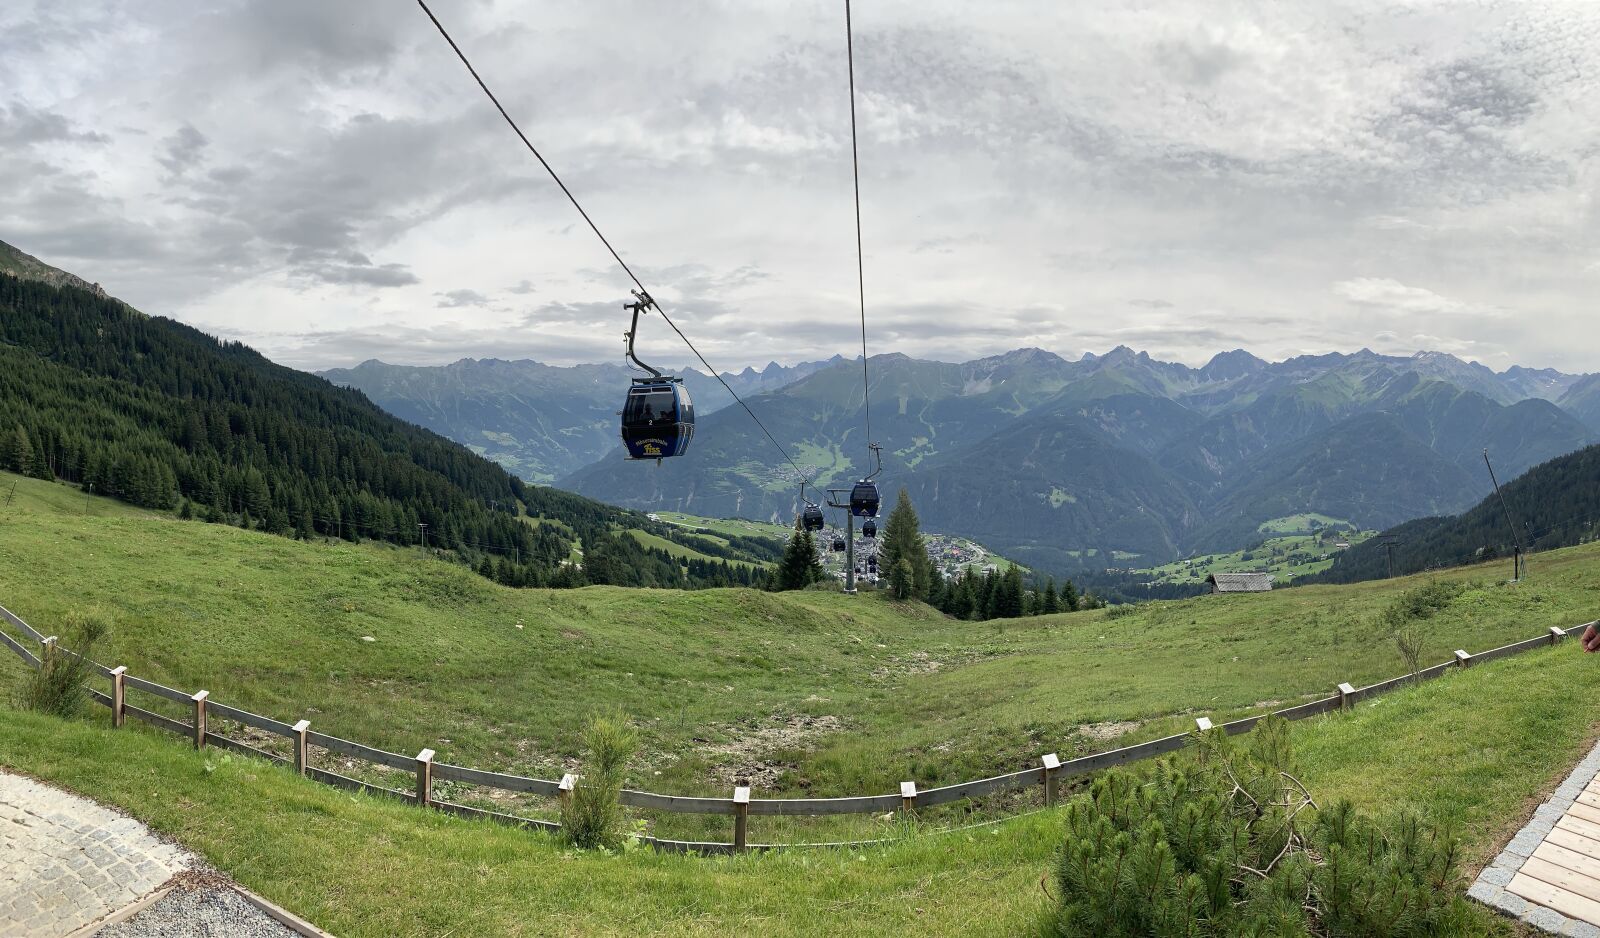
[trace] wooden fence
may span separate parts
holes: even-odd
[[[111,709],[112,726],[121,727],[127,715],[190,739],[195,748],[215,747],[284,764],[301,775],[342,788],[404,799],[444,812],[518,826],[557,830],[559,824],[439,800],[433,796],[434,781],[455,781],[512,792],[566,799],[577,780],[573,774],[554,781],[505,774],[434,761],[432,748],[410,755],[390,752],[311,730],[308,720],[290,724],[212,701],[207,690],[186,693],[128,674],[126,667],[109,668],[89,660],[91,670],[110,681],[110,694],[91,689],[92,700]],[[736,787],[730,797],[681,796],[623,789],[621,803],[638,809],[732,817],[731,842],[697,842],[645,837],[645,842],[664,851],[723,853],[791,847],[857,847],[886,842],[881,840],[842,843],[754,844],[746,842],[750,816],[810,816],[900,812],[908,816],[919,809],[992,794],[1042,785],[1047,806],[1056,800],[1060,780],[1177,751],[1193,741],[1192,733],[1183,733],[1065,761],[1053,753],[1043,755],[1037,766],[1002,775],[931,789],[919,789],[914,780],[901,783],[899,793],[820,799],[753,799],[747,787]],[[1551,645],[1598,622],[1565,629],[1552,627],[1544,634],[1473,655],[1458,649],[1450,661],[1360,688],[1341,682],[1331,696],[1274,712],[1286,720],[1297,720],[1344,709],[1409,682],[1436,678],[1449,671]],[[415,786],[410,792],[383,787],[309,765],[307,746],[316,746],[358,760],[415,774]],[[0,627],[0,641],[34,669],[51,655],[77,655],[0,606],[0,622],[8,623],[41,648],[38,656]],[[213,715],[288,738],[293,757],[284,758],[209,731],[208,722]],[[125,702],[129,688],[189,707],[190,722],[175,720]],[[1202,731],[1219,728],[1231,736],[1251,731],[1266,713],[1214,726],[1210,718],[1198,717],[1195,728]]]

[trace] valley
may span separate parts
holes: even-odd
[[[1325,572],[1332,567],[1338,553],[1370,540],[1377,532],[1355,530],[1349,522],[1322,516],[1303,515],[1271,520],[1261,525],[1257,531],[1266,537],[1259,543],[1243,549],[1225,553],[1199,555],[1154,568],[1129,570],[1130,574],[1148,576],[1150,583],[1201,586],[1209,575],[1221,573],[1265,572],[1274,576],[1274,586],[1289,586],[1297,580]]]
[[[1481,452],[1487,448],[1505,478],[1600,439],[1586,405],[1592,384],[1581,376],[1514,368],[1499,372],[1437,352],[1397,358],[1364,351],[1268,362],[1243,352],[1221,353],[1201,369],[1163,361],[1126,348],[1071,361],[1035,348],[957,364],[878,354],[870,362],[872,396],[896,403],[876,424],[891,489],[905,484],[930,528],[976,541],[1051,576],[1131,564],[1161,566],[1192,553],[1227,553],[1250,547],[1260,523],[1309,511],[1349,520],[1362,529],[1384,529],[1415,518],[1463,511],[1489,492]],[[705,405],[693,450],[645,474],[617,457],[605,391],[622,386],[621,374],[594,372],[592,463],[557,474],[558,486],[638,510],[787,523],[796,508],[788,467],[777,464],[744,413]],[[477,449],[530,478],[546,478],[493,449],[483,432],[528,436],[514,427],[577,408],[577,392],[520,375],[545,366],[463,362],[441,368],[399,368],[372,363],[336,377],[343,383],[363,372],[376,402]],[[859,363],[840,359],[754,373],[762,381],[740,389],[822,486],[851,480],[863,471]],[[457,420],[445,412],[444,398],[496,403]]]

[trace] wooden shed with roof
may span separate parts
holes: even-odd
[[[1273,589],[1274,578],[1271,574],[1260,572],[1253,573],[1221,573],[1209,575],[1205,582],[1210,593],[1246,593],[1269,592]]]

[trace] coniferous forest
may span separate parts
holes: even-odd
[[[0,275],[0,468],[69,483],[140,506],[300,538],[322,537],[427,546],[458,558],[493,579],[512,586],[575,586],[589,583],[686,588],[757,583],[761,569],[726,559],[681,561],[659,548],[648,548],[618,529],[643,529],[702,551],[720,546],[650,522],[644,516],[557,490],[528,485],[463,446],[388,415],[359,393],[273,363],[241,343],[223,342],[175,321],[143,315],[111,297]],[[566,564],[576,541],[586,548],[582,567]],[[560,524],[529,524],[523,513]]]

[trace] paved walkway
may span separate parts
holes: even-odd
[[[1577,938],[1600,938],[1600,746],[1596,747],[1547,801],[1470,888],[1468,895],[1550,933]]]
[[[159,840],[142,824],[85,799],[0,770],[0,933],[10,938],[60,938],[155,891],[173,875],[199,866],[198,859],[183,849]]]

